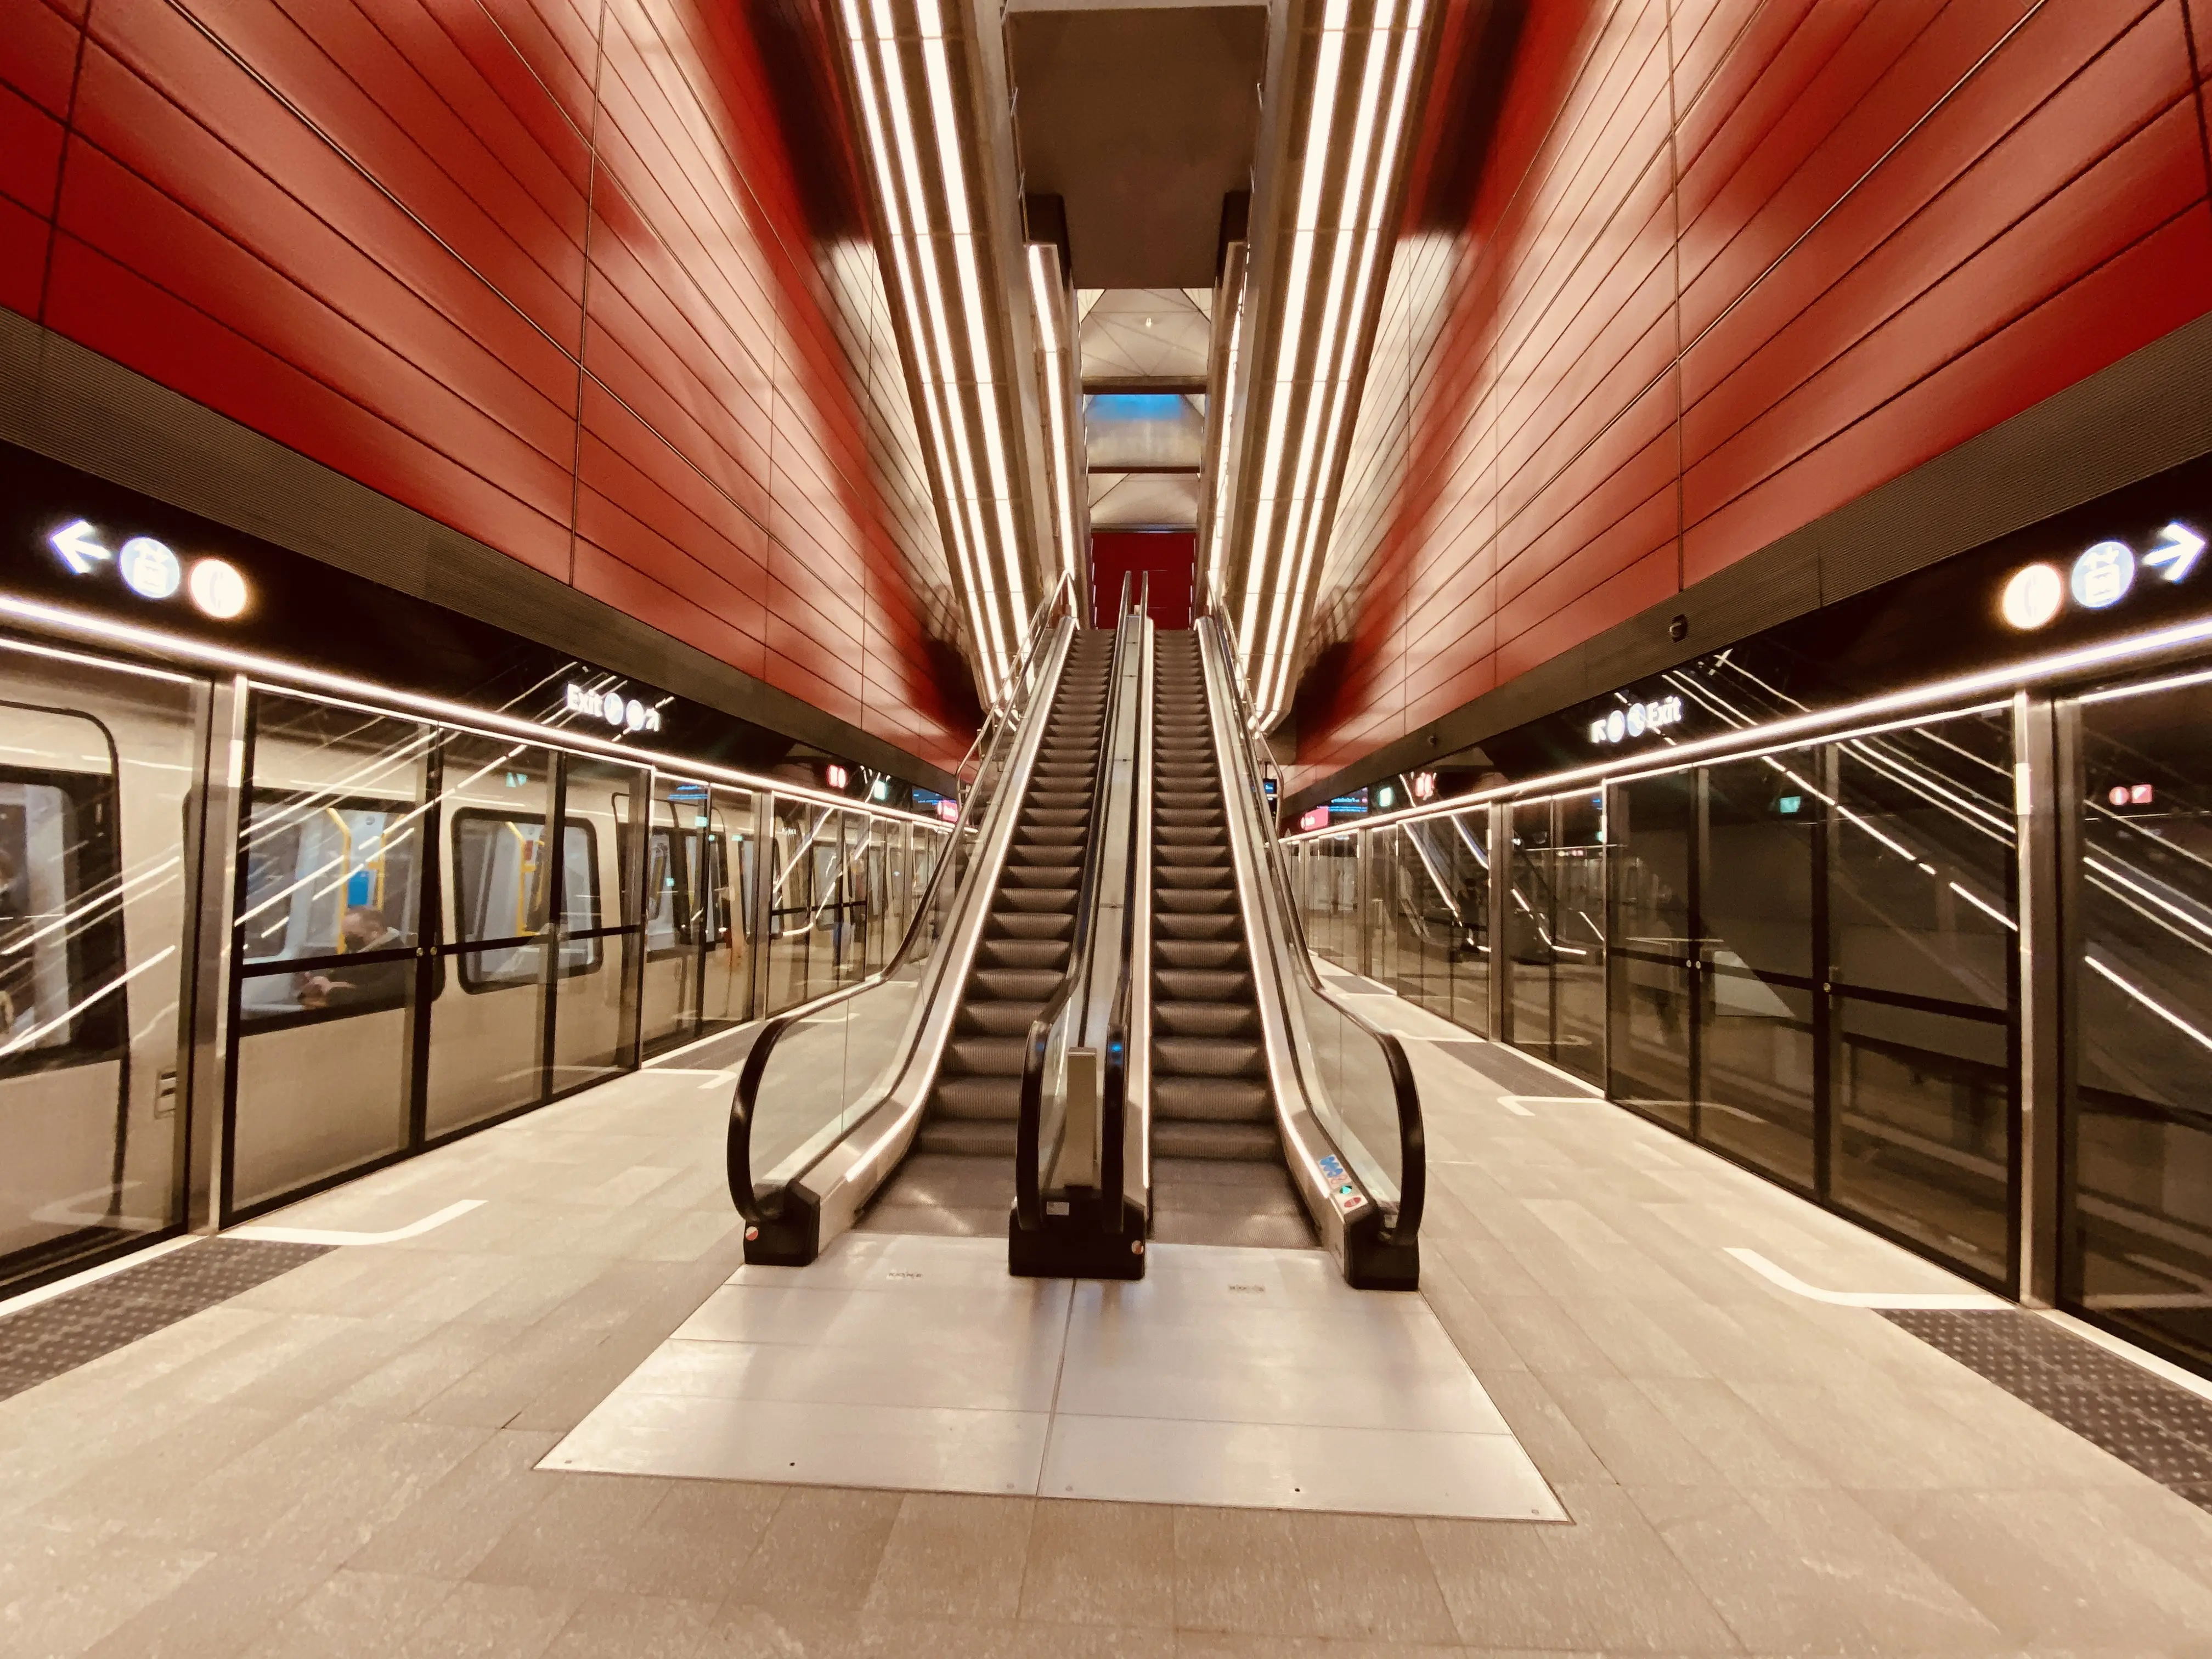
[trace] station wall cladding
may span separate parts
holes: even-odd
[[[1448,0],[1400,233],[1297,704],[1296,788],[1320,781],[2212,309],[2212,222],[2200,100],[2212,2],[2176,0]]]
[[[927,761],[955,764],[975,723],[966,673],[945,671],[960,629],[820,12],[793,0],[0,0],[0,303]]]

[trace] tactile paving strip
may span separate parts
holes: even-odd
[[[1565,1077],[1534,1062],[1508,1046],[1485,1041],[1439,1041],[1433,1046],[1477,1072],[1498,1088],[1513,1094],[1538,1098],[1564,1098],[1583,1094],[1596,1098],[1596,1091],[1589,1085]]]
[[[243,1292],[327,1252],[329,1246],[212,1237],[112,1274],[0,1319],[0,1400],[23,1391]]]
[[[2208,1510],[2212,1510],[2212,1403],[2030,1313],[2011,1310],[1884,1310],[1884,1316],[2106,1451]]]

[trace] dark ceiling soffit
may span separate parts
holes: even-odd
[[[327,467],[15,313],[0,307],[0,439],[393,590],[434,604],[878,770],[949,793],[950,774]]]
[[[1374,780],[1421,769],[1439,758],[2013,532],[2212,451],[2212,315],[2198,319],[1640,613],[1288,797],[1283,810],[1289,817]],[[1679,643],[1669,635],[1674,617],[1686,617],[1689,632]]]
[[[1197,465],[1125,465],[1100,464],[1089,466],[1086,470],[1091,476],[1196,476],[1203,470]]]
[[[1180,377],[1091,377],[1082,380],[1081,390],[1087,394],[1200,394],[1207,391],[1207,380],[1202,376]]]

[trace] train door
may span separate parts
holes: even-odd
[[[568,755],[561,765],[559,865],[554,875],[558,963],[549,1069],[549,1093],[567,1092],[636,1065],[636,953],[641,943],[638,911],[642,840],[622,836],[623,823],[646,818],[648,775],[643,769],[592,757]]]
[[[707,873],[702,854],[709,792],[708,785],[656,774],[650,802],[650,823],[644,848],[642,933],[644,957],[641,996],[641,1039],[648,1054],[690,1040],[698,1031],[704,962],[701,945],[708,924],[709,901],[703,884]]]
[[[717,788],[713,793],[699,831],[686,845],[702,874],[697,885],[700,937],[701,1030],[735,1024],[750,1016],[755,801],[750,793]]]
[[[187,817],[201,776],[204,684],[181,675],[100,663],[66,653],[0,645],[0,1286],[134,1243],[179,1224],[181,1137],[177,1098],[179,993],[188,957]]]

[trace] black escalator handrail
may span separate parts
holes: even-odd
[[[1138,741],[1133,751],[1131,830],[1124,884],[1119,978],[1107,1028],[1100,1105],[1100,1223],[1103,1232],[1118,1236],[1125,1222],[1126,1124],[1128,1036],[1133,1004],[1138,882],[1150,878],[1149,860],[1139,860],[1139,840],[1149,842],[1137,817],[1137,806],[1146,795],[1141,781],[1150,764],[1152,704],[1140,690],[1136,711]],[[1149,571],[1143,574],[1136,613],[1149,621]],[[1141,638],[1145,629],[1132,630]]]
[[[769,1018],[749,1052],[732,1094],[730,1124],[726,1140],[726,1169],[732,1200],[744,1220],[756,1228],[780,1217],[781,1205],[772,1211],[761,1207],[753,1187],[750,1140],[762,1080],[770,1055],[783,1035],[800,1020],[886,981],[915,956],[955,851],[981,799],[980,790],[963,801],[897,950],[881,969],[849,987]],[[981,780],[1001,747],[1020,728],[1024,708],[1015,692],[1001,708],[1006,715],[993,735],[977,775]],[[1037,635],[1033,629],[1032,649],[1024,651],[1020,674],[1025,676],[1032,661]],[[1065,579],[1047,602],[1056,599],[1066,585]]]
[[[1228,622],[1217,600],[1207,613],[1222,643],[1234,724],[1244,735],[1245,779],[1258,799],[1262,852],[1297,969],[1309,989],[1376,1042],[1382,1052],[1392,1085],[1401,1146],[1398,1206],[1385,1236],[1395,1243],[1416,1237],[1425,1207],[1426,1179],[1425,1130],[1415,1079],[1401,1042],[1329,990],[1315,971],[1271,812],[1260,784],[1255,750],[1259,742],[1235,661]]]
[[[1051,1033],[1083,975],[1089,942],[1106,808],[1106,787],[1115,730],[1121,654],[1132,633],[1121,626],[1127,618],[1131,576],[1125,573],[1117,615],[1117,636],[1092,781],[1091,831],[1081,866],[1075,902],[1075,919],[1067,966],[1059,984],[1030,1025],[1024,1047],[1017,1127],[1016,1178],[1016,1216],[1024,1231],[1039,1231],[1044,1224],[1041,1151],[1043,1070]]]

